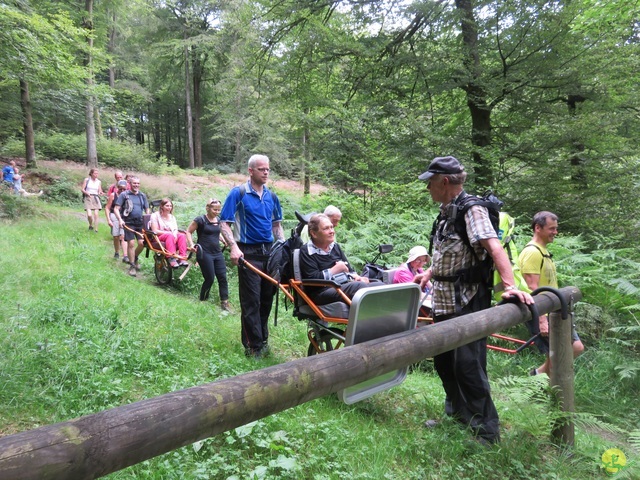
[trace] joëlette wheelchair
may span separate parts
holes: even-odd
[[[145,213],[142,217],[142,233],[137,232],[124,225],[125,228],[134,233],[143,240],[145,249],[145,258],[149,258],[151,252],[153,252],[154,266],[154,274],[156,279],[160,285],[167,285],[171,283],[174,269],[170,264],[170,259],[174,259],[178,261],[188,261],[193,257],[194,249],[189,249],[188,256],[184,257],[180,256],[177,252],[172,254],[167,251],[165,245],[151,229],[150,225],[151,215]],[[184,269],[177,280],[182,280],[191,268],[192,264],[191,261]],[[151,211],[154,211],[160,204],[160,199],[150,202]],[[187,233],[183,230],[178,231],[182,233]]]
[[[293,304],[293,316],[299,319],[308,321],[308,330],[307,335],[310,342],[307,352],[309,356],[337,349],[344,345],[346,327],[348,323],[350,300],[342,291],[339,284],[330,280],[302,279],[299,264],[299,249],[295,249],[292,254],[293,270],[294,276],[287,284],[283,284],[258,269],[241,258],[239,264],[266,279],[283,292],[288,300]],[[312,301],[304,290],[305,286],[310,287],[315,287],[319,286],[335,288],[344,299],[340,302],[336,302],[325,305],[317,305]]]

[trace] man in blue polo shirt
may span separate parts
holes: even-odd
[[[246,261],[266,273],[269,254],[274,239],[284,240],[284,232],[281,222],[283,217],[279,198],[266,187],[270,170],[268,157],[264,155],[253,155],[248,162],[249,180],[244,184],[233,188],[225,200],[220,216],[221,222],[221,232],[225,241],[230,248],[231,261],[236,265],[241,257]],[[241,339],[247,356],[262,357],[268,352],[268,322],[273,300],[274,286],[250,269],[239,266],[239,295],[241,310]]]

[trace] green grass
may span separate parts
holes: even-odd
[[[189,273],[183,284],[165,288],[156,285],[150,260],[142,258],[142,276],[129,277],[123,264],[112,259],[112,246],[105,227],[98,235],[86,231],[86,221],[78,211],[59,209],[35,199],[31,216],[1,226],[0,286],[3,293],[0,346],[0,434],[5,435],[72,418],[254,370],[304,356],[308,345],[305,327],[281,307],[278,326],[271,326],[272,356],[261,361],[245,358],[241,344],[238,315],[223,316],[218,307],[217,291],[208,303],[196,300],[202,277],[197,269]],[[621,447],[636,464],[638,455],[628,437],[640,422],[637,404],[638,380],[621,380],[614,370],[630,352],[623,347],[604,341],[591,347],[576,361],[576,401],[578,413],[575,448],[566,452],[549,441],[550,424],[557,415],[547,398],[548,387],[544,379],[525,376],[528,370],[542,361],[540,356],[528,351],[518,357],[489,353],[489,369],[494,395],[504,430],[502,444],[488,450],[471,441],[469,434],[450,421],[431,431],[421,426],[425,420],[442,416],[443,391],[428,359],[420,363],[401,386],[354,405],[344,405],[334,396],[319,399],[112,474],[112,479],[444,479],[570,479],[603,478],[599,458],[608,447]],[[197,214],[202,202],[175,202],[181,225]],[[231,300],[237,306],[237,274],[230,268]],[[640,471],[635,464],[614,478],[638,478]]]

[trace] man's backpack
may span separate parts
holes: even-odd
[[[281,284],[288,284],[290,280],[294,278],[293,265],[293,253],[296,249],[300,249],[303,244],[300,234],[305,225],[307,224],[312,214],[307,215],[303,215],[296,211],[295,214],[299,221],[295,228],[292,229],[290,237],[286,241],[278,240],[272,244],[267,265],[267,269],[268,275],[276,280]],[[274,288],[274,294],[276,297],[276,303],[274,321],[274,325],[277,325],[279,302],[278,288]]]
[[[455,231],[473,254],[477,261],[473,267],[461,269],[454,275],[446,277],[433,276],[434,281],[445,281],[457,284],[483,284],[488,292],[493,286],[493,274],[494,266],[492,257],[488,254],[482,262],[478,257],[468,237],[466,228],[465,215],[472,206],[481,206],[487,208],[490,221],[497,235],[500,227],[500,210],[504,204],[492,191],[488,191],[482,196],[471,195],[463,192],[450,207],[454,210],[447,215],[453,219]],[[430,256],[433,248],[433,243],[438,227],[443,219],[441,212],[434,222],[430,239],[429,252]],[[461,308],[458,297],[456,299],[456,309]],[[458,291],[458,285],[455,290]]]
[[[310,215],[303,215],[296,211],[295,213],[298,220],[296,227],[292,229],[290,237],[284,241],[279,240],[274,243],[271,249],[267,267],[268,274],[282,284],[288,284],[293,277],[293,264],[292,259],[294,251],[302,247],[303,243],[300,235],[302,230],[309,220]]]
[[[518,290],[530,293],[531,292],[520,270],[518,263],[518,252],[514,241],[515,221],[507,212],[500,212],[499,215],[500,220],[499,224],[498,237],[509,259],[511,266],[515,282],[515,286]],[[502,300],[501,296],[504,290],[504,286],[500,274],[494,270],[493,282],[494,300],[498,302]]]

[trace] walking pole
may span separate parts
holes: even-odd
[[[288,291],[287,287],[268,275],[257,268],[250,263],[246,261],[242,256],[238,260],[238,264],[244,267],[248,268],[260,276],[279,288],[287,297],[292,303],[294,300],[293,295]]]

